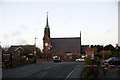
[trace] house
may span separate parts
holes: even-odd
[[[4,51],[2,55],[2,59],[3,65],[4,66],[7,68],[12,67],[16,67],[20,65],[20,59],[25,56],[25,57],[29,54],[33,53],[34,55],[35,47],[34,45],[13,45],[9,48],[7,49],[9,50]],[[25,53],[24,55],[22,54]]]

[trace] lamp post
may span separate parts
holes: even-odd
[[[35,47],[34,55],[35,57],[35,64],[36,62],[36,40],[37,38],[35,36],[35,45],[34,43]]]
[[[117,43],[116,45],[116,49],[117,57],[119,57],[119,53],[118,49],[119,47]]]
[[[36,40],[37,38],[35,36],[35,42],[34,46],[35,44],[35,49],[34,53],[36,56]]]

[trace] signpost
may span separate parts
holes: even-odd
[[[88,55],[92,55],[91,56],[92,61],[94,58],[94,51],[90,50],[91,51],[86,51],[86,56]]]
[[[91,57],[92,61],[94,58],[94,54],[92,54]]]

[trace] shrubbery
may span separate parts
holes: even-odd
[[[20,65],[31,64],[32,63],[36,63],[36,60],[31,58],[27,60],[25,59],[27,58],[21,58],[20,61]]]
[[[88,54],[85,58],[85,65],[91,65],[92,63],[91,56],[89,55]]]
[[[99,73],[99,69],[98,66],[91,65],[89,66],[86,65],[84,68],[83,79],[84,80],[97,80],[97,77]]]
[[[82,76],[83,80],[97,80],[97,77],[99,73],[99,67],[98,66],[100,62],[98,57],[94,57],[94,59],[92,60],[90,55],[87,55],[86,59],[85,57],[85,61],[84,70]]]
[[[90,55],[87,55],[87,57],[85,57],[85,65],[99,65],[100,63],[100,59],[98,57],[94,57],[94,59],[92,60]]]

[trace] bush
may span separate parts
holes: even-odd
[[[96,77],[96,75],[90,75],[89,78],[89,80],[97,80]]]
[[[27,65],[28,64],[35,63],[36,61],[36,60],[31,58],[31,59],[26,60]]]
[[[98,57],[94,57],[93,61],[91,58],[91,55],[87,55],[87,57],[85,59],[85,63],[84,70],[82,71],[84,71],[82,75],[83,79],[84,80],[97,80],[97,77],[99,73],[99,69],[98,65],[100,64],[100,61]]]
[[[36,63],[36,59],[32,58],[31,58],[27,60],[25,59],[27,58],[21,58],[19,61],[19,62],[21,66],[24,65],[34,63]]]
[[[99,65],[100,63],[100,59],[97,57],[95,57],[94,62],[95,65]]]
[[[25,58],[21,58],[19,61],[20,63],[20,65],[24,65],[26,63],[26,59]]]
[[[83,80],[97,80],[97,77],[99,73],[99,68],[96,66],[90,65],[92,66],[86,66],[84,67]]]
[[[85,56],[85,65],[92,65],[92,62],[90,54],[89,56],[88,54],[86,58]]]
[[[98,57],[94,57],[93,61],[91,58],[91,55],[87,55],[87,57],[85,59],[85,65],[99,65],[100,63],[100,59]]]

